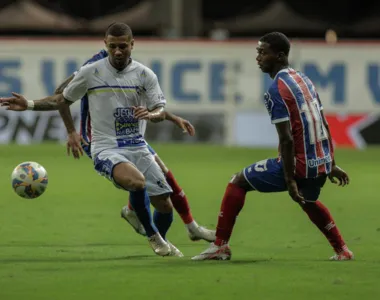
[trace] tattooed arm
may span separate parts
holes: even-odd
[[[149,112],[149,120],[154,123],[156,123],[161,122],[165,120],[166,114],[164,108],[164,107],[160,106],[162,107],[158,107],[153,110]]]
[[[172,122],[177,125],[177,126],[183,130],[183,132],[187,133],[191,136],[194,136],[195,134],[195,129],[193,125],[187,120],[174,114],[167,111],[165,111],[165,119]]]
[[[34,100],[34,105],[33,110],[36,111],[45,111],[58,110],[58,106],[59,104],[57,101],[58,97],[49,97],[39,100]],[[55,91],[55,95],[58,95],[63,93],[63,91],[67,85],[71,82],[74,77],[74,73],[72,75],[64,80]],[[72,102],[70,102],[71,106]]]
[[[61,97],[58,100],[58,110],[66,128],[68,134],[67,151],[68,154],[72,153],[74,157],[78,159],[83,154],[83,150],[81,145],[82,141],[85,145],[86,144],[83,138],[76,131],[75,125],[72,117],[70,109],[70,105],[74,102],[82,98],[86,94],[88,89],[87,84],[87,80],[89,69],[83,66],[76,74],[72,81],[68,85],[64,90],[62,94],[57,95]]]
[[[42,111],[49,111],[58,110],[59,104],[58,102],[60,99],[59,95],[62,95],[64,88],[71,82],[74,77],[74,74],[65,80],[56,90],[54,95],[42,99],[36,100],[28,100],[23,96],[16,93],[12,93],[12,97],[0,98],[0,106],[4,107],[8,110],[15,111],[23,111],[27,110]]]
[[[59,98],[57,98],[57,104],[60,115],[63,121],[69,135],[76,132],[75,125],[71,114],[70,107],[70,106],[73,102],[68,100],[64,98],[63,94],[58,94]]]
[[[165,118],[166,114],[163,106],[160,106],[150,111],[145,107],[143,106],[139,106],[137,107],[133,107],[134,111],[134,116],[136,119],[143,120],[149,120],[155,123],[161,122],[161,121],[165,120]]]
[[[55,91],[55,94],[62,94],[64,89],[65,89],[70,82],[71,82],[75,75],[73,73],[72,75],[65,79],[59,86]]]

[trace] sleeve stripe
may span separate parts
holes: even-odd
[[[289,119],[289,117],[283,117],[285,118],[281,118],[273,120],[272,119],[272,124],[280,123],[281,122],[288,121]]]

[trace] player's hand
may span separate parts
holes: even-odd
[[[328,176],[331,182],[335,184],[338,184],[338,186],[344,186],[349,183],[350,180],[348,174],[338,166],[334,165],[329,175]]]
[[[12,92],[13,97],[0,98],[0,106],[2,106],[6,108],[6,110],[17,111],[24,111],[27,109],[28,105],[28,103],[26,99],[22,95]]]
[[[297,184],[295,180],[293,179],[288,181],[287,182],[288,192],[291,198],[296,202],[302,205],[305,204],[305,200],[301,195],[299,192]]]
[[[173,121],[176,125],[182,129],[184,133],[188,133],[190,136],[194,136],[195,134],[195,129],[193,125],[187,120],[184,119],[180,117],[176,117]]]
[[[76,132],[74,132],[68,135],[67,148],[67,152],[68,156],[70,156],[70,152],[72,153],[74,158],[79,160],[80,156],[83,156],[83,152],[82,145],[87,146],[88,146],[88,143],[84,140],[85,139]]]
[[[149,120],[150,114],[147,108],[142,106],[136,106],[138,107],[133,107],[134,111],[134,118],[140,120]]]

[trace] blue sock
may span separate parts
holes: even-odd
[[[173,212],[167,213],[162,213],[155,210],[154,213],[153,217],[154,223],[156,226],[162,238],[166,240],[166,234],[170,227],[173,221]]]
[[[137,216],[145,230],[147,235],[148,238],[158,232],[157,228],[155,226],[152,221],[152,219],[150,207],[150,200],[145,188],[142,190],[131,192],[130,193],[130,202]]]

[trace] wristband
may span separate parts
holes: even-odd
[[[35,101],[31,100],[26,101],[28,102],[27,106],[27,110],[33,110],[35,105],[34,106],[34,102]]]

